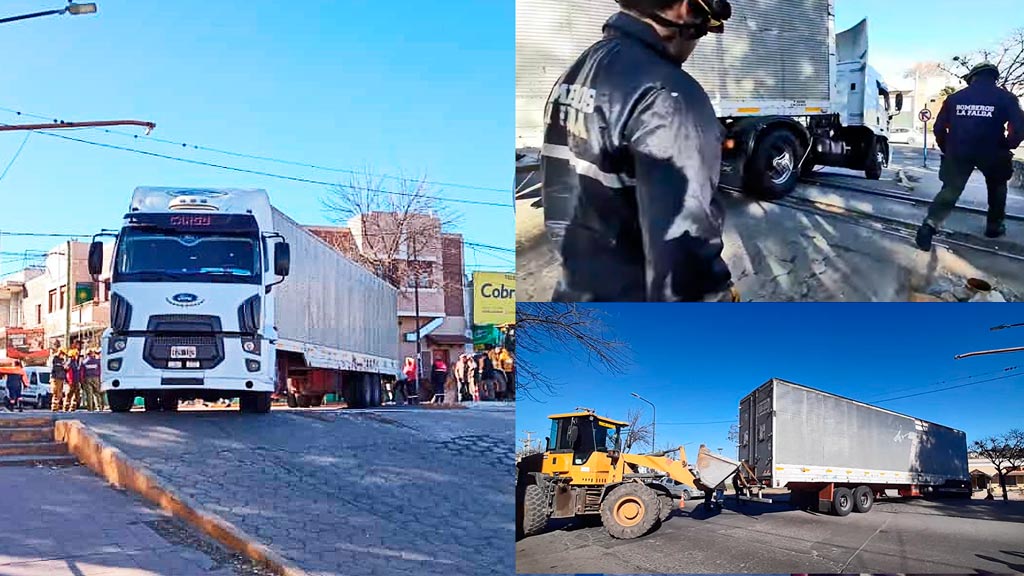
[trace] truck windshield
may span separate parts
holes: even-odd
[[[225,233],[184,234],[168,231],[145,229],[125,229],[118,240],[113,282],[137,281],[146,282],[209,282],[259,284],[261,279],[260,257],[257,238],[244,233],[235,234]]]

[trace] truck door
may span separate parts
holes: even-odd
[[[773,421],[773,383],[770,382],[762,386],[746,397],[740,402],[739,449],[739,458],[747,463],[754,471],[758,478],[763,479],[770,477],[772,473],[772,443]]]

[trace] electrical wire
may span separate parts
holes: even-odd
[[[19,146],[15,153],[3,171],[0,175],[0,182],[4,179],[10,169],[19,156],[26,144],[32,132],[27,132],[23,140]]]
[[[99,147],[129,152],[142,155],[231,171],[302,183],[326,186],[337,186],[337,183],[260,171],[173,156],[121,146],[82,139],[40,130],[38,133],[48,136]],[[512,203],[495,202],[478,200],[454,199],[436,196],[368,188],[364,188],[365,191],[408,197],[428,198],[444,202],[507,208],[514,208]]]
[[[959,385],[919,393],[900,396],[883,400],[875,401],[875,403],[882,403],[887,402],[936,393],[956,389],[989,382],[1024,376],[1024,373],[1020,374],[1012,374],[975,382],[971,382]]]
[[[330,172],[357,175],[363,173],[357,170],[332,167],[281,159],[267,156],[249,154],[206,146],[168,140],[152,136],[138,135],[111,129],[88,127],[83,127],[82,129],[100,130],[105,133],[157,142],[187,149],[191,149],[216,153],[241,158],[251,159]],[[494,192],[508,194],[509,190],[497,188],[464,184],[450,182],[423,180],[424,183],[445,187]],[[23,112],[0,106],[0,110],[22,116],[46,120],[51,120],[55,123],[65,123],[64,121],[47,116]],[[403,177],[385,174],[380,174],[384,178],[398,180],[404,179]]]
[[[701,422],[658,422],[656,426],[675,426],[698,425],[720,424],[723,423],[735,423],[739,420],[735,419],[728,420],[713,421]]]
[[[878,398],[883,398],[894,393],[933,387],[954,382],[999,374],[1016,370],[1020,367],[1016,366],[1010,366],[999,370],[971,375],[947,379],[938,381],[931,384],[922,385],[918,385],[888,390],[886,393],[875,396],[867,402],[871,402]]]

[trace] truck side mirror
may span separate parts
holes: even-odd
[[[88,269],[91,276],[97,277],[102,273],[103,263],[103,243],[99,241],[95,241],[90,244],[88,256]]]
[[[551,450],[551,448],[550,437],[545,437],[545,450],[546,452]]]
[[[904,95],[901,93],[897,93],[895,97],[895,104],[896,114],[900,113],[903,107],[904,101]]]
[[[281,242],[274,245],[274,273],[278,276],[285,277],[289,274],[290,268],[290,245],[286,242]]]

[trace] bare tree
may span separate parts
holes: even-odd
[[[739,438],[739,427],[738,423],[734,423],[730,425],[727,437],[728,441],[735,446],[739,446],[740,443]]]
[[[991,62],[1000,70],[1000,76],[999,85],[1020,97],[1024,95],[1024,28],[1020,28],[1013,31],[1005,38],[993,47],[955,56],[949,64],[941,68],[952,74],[963,76],[975,65],[982,62]]]
[[[432,263],[418,260],[418,256],[439,252],[442,232],[458,222],[460,215],[438,198],[437,193],[423,177],[417,178],[379,176],[367,167],[362,172],[350,175],[348,182],[331,188],[321,199],[322,208],[331,221],[349,228],[351,234],[318,234],[322,239],[393,286],[400,288],[425,276],[432,278],[431,283],[443,282],[441,271],[428,268]]]
[[[651,442],[652,423],[642,424],[640,421],[644,412],[640,409],[628,409],[627,416],[628,427],[626,431],[626,436],[624,440],[623,447],[623,452],[629,452],[634,445],[642,444]]]
[[[1013,429],[1003,435],[988,437],[972,442],[970,452],[976,454],[989,460],[997,470],[999,482],[1004,500],[1008,500],[1005,481],[1006,474],[1024,465],[1024,431],[1017,429]]]
[[[546,353],[556,354],[567,362],[582,360],[589,366],[597,367],[611,374],[622,374],[628,365],[628,345],[610,335],[603,321],[604,312],[599,307],[570,303],[543,303],[521,302],[517,304],[517,350],[516,354],[517,368],[516,389],[536,401],[538,393],[552,394],[557,387],[557,382],[543,371],[536,362],[536,356]]]

